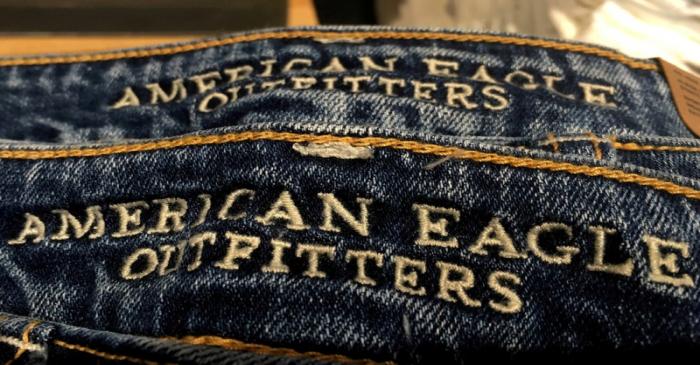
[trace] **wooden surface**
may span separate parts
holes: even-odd
[[[0,56],[12,56],[46,54],[104,51],[115,49],[155,45],[165,43],[185,41],[202,37],[209,34],[166,34],[162,35],[152,34],[145,35],[131,34],[53,34],[12,33],[8,34],[0,34]],[[312,0],[288,0],[287,13],[287,26],[317,25],[318,21]]]
[[[287,26],[295,26],[318,25],[319,23],[317,15],[314,7],[313,0],[288,0],[287,15]]]

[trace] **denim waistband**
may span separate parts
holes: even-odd
[[[679,118],[658,64],[590,45],[509,35],[364,27],[265,30],[167,46],[91,54],[0,59],[0,295],[0,360],[23,359],[66,361],[100,360],[179,363],[263,362],[302,363],[464,363],[472,354],[573,354],[652,349],[697,349],[700,319],[699,262],[700,145]]]
[[[166,46],[82,55],[0,59],[0,90],[5,96],[0,103],[0,139],[38,142],[73,143],[140,138],[159,138],[225,126],[290,121],[299,123],[378,127],[451,136],[480,136],[537,137],[591,133],[599,135],[693,137],[679,118],[669,94],[668,86],[655,61],[633,59],[614,51],[590,45],[507,35],[463,33],[448,31],[355,27],[349,28],[274,29]]]

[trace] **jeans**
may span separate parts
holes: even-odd
[[[368,27],[337,27],[262,30],[180,44],[93,54],[0,59],[0,361],[44,363],[118,361],[136,363],[340,363],[468,363],[474,354],[510,357],[542,355],[561,356],[696,348],[700,340],[700,294],[697,289],[700,227],[700,145],[678,115],[657,61],[632,59],[614,51],[590,45],[510,35]]]

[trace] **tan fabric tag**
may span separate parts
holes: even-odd
[[[660,58],[658,58],[669,85],[674,102],[679,113],[682,119],[686,125],[696,136],[700,136],[700,77],[685,71]]]

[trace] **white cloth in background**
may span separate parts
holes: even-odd
[[[377,0],[377,13],[380,23],[401,26],[426,26],[453,27],[487,31],[510,32],[583,41],[613,48],[631,56],[642,58],[661,57],[686,69],[700,70],[700,0],[491,0],[487,1],[471,0]]]

